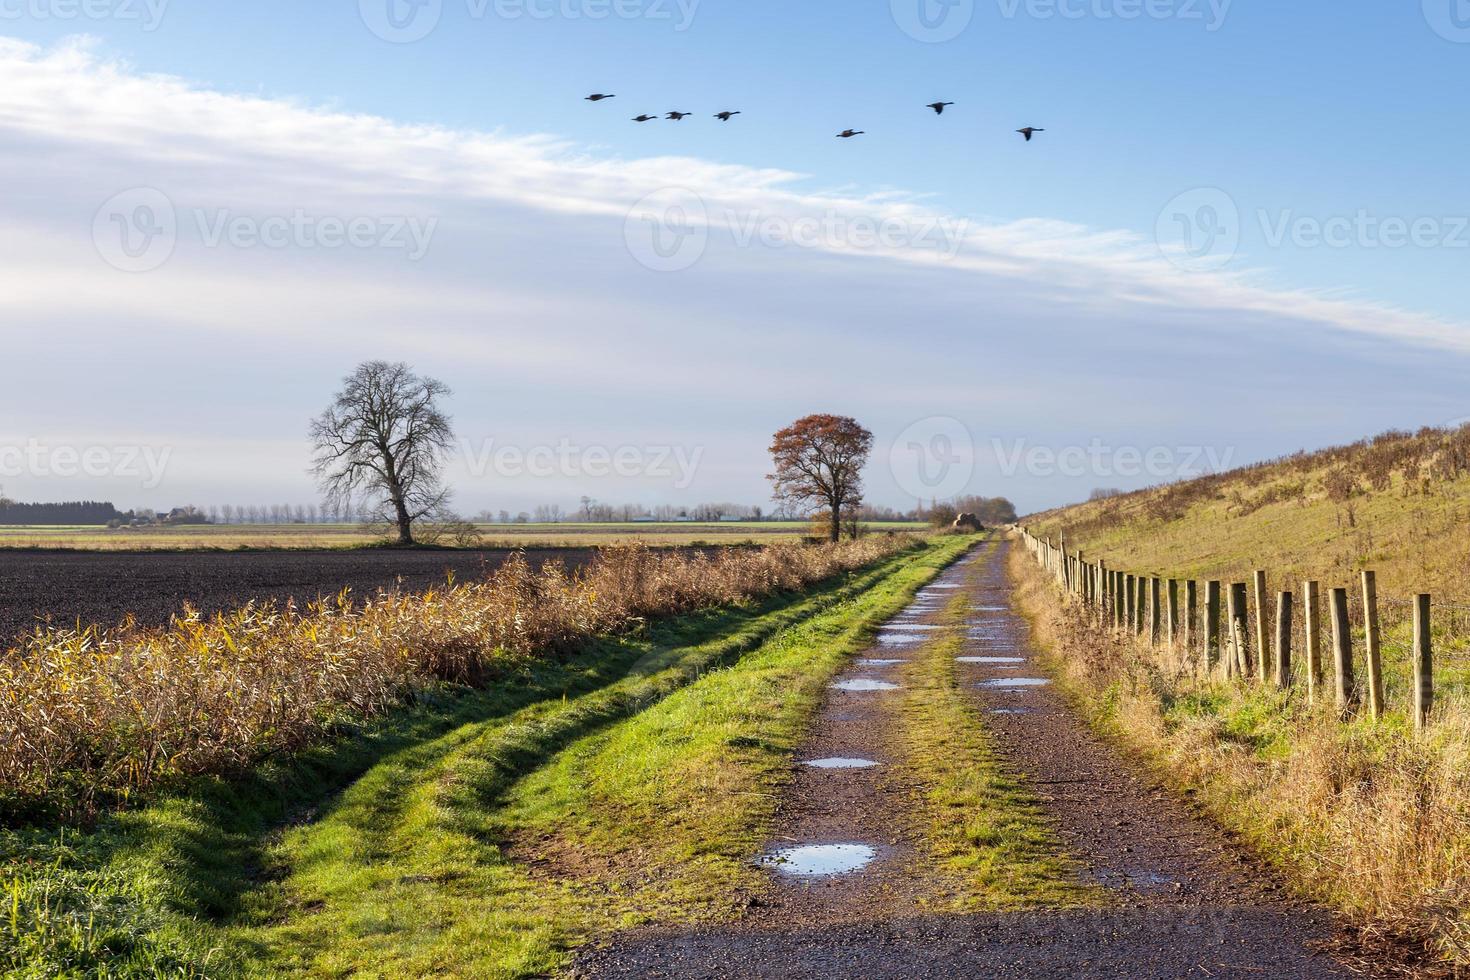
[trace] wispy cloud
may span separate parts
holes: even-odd
[[[321,207],[349,208],[353,202],[372,201],[375,207],[503,203],[562,215],[625,218],[648,194],[687,195],[684,219],[720,242],[771,244],[771,234],[810,232],[799,243],[810,248],[1000,277],[1043,290],[1055,302],[1157,305],[1247,313],[1306,321],[1396,340],[1470,351],[1470,329],[1458,323],[1341,294],[1273,287],[1257,272],[1188,272],[1169,262],[1151,239],[1134,231],[1093,229],[1046,218],[992,224],[934,210],[917,197],[887,190],[870,194],[809,190],[810,179],[791,171],[727,165],[688,157],[602,158],[555,136],[470,132],[338,112],[289,101],[211,91],[177,78],[144,73],[102,55],[84,39],[48,49],[0,38],[0,124],[8,133],[10,169],[45,157],[53,163],[83,153],[98,176],[150,178],[181,202],[255,208],[310,198]]]

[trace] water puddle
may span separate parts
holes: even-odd
[[[1051,683],[1050,679],[1034,678],[1001,678],[982,682],[981,687],[1006,690],[1016,690],[1020,689],[1045,686]]]
[[[1133,869],[1120,872],[1107,869],[1099,869],[1095,876],[1104,887],[1114,890],[1128,888],[1140,892],[1154,892],[1177,891],[1181,887],[1177,880],[1163,873]]]
[[[961,583],[937,583],[928,586],[917,594],[922,595],[927,591],[940,590],[947,591],[960,589],[964,587]]]
[[[904,635],[896,634],[884,635],[880,634],[877,639],[881,646],[890,647],[899,647],[919,645],[925,641],[923,635]]]
[[[997,715],[1021,715],[1033,713],[1033,709],[1027,708],[996,708],[989,711],[990,714]]]
[[[882,631],[932,631],[945,629],[945,626],[936,624],[912,623],[888,623],[879,628]]]
[[[957,662],[971,664],[978,664],[1017,665],[1026,663],[1026,658],[1022,657],[1000,656],[962,656],[956,658]]]
[[[831,686],[838,690],[852,692],[864,692],[897,690],[899,685],[892,683],[875,679],[861,678],[855,678],[836,682]]]
[[[876,857],[876,851],[870,846],[858,844],[831,844],[787,848],[762,856],[759,863],[783,874],[802,877],[830,876],[846,874],[861,870]]]
[[[803,762],[803,764],[811,768],[837,770],[842,769],[862,769],[874,767],[880,765],[876,761],[858,758],[838,757],[833,757]]]
[[[905,659],[893,658],[886,659],[876,658],[862,658],[857,661],[857,665],[872,667],[884,667],[902,664],[911,662]]]

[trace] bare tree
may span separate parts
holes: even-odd
[[[451,393],[442,382],[415,375],[406,364],[371,361],[360,365],[344,382],[331,407],[311,423],[310,432],[314,447],[313,468],[324,496],[337,502],[359,497],[369,517],[396,526],[399,545],[413,545],[413,522],[442,512],[450,494],[441,481],[445,458],[454,446],[450,418],[439,409],[437,402]]]
[[[777,433],[770,448],[776,470],[769,475],[776,500],[795,505],[821,505],[827,508],[830,541],[837,541],[841,533],[843,508],[859,506],[862,499],[861,473],[871,450],[873,435],[853,418],[819,414],[805,417]]]

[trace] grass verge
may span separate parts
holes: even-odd
[[[286,874],[257,913],[272,920],[236,934],[237,941],[250,944],[259,974],[269,975],[518,977],[544,974],[564,964],[571,948],[595,933],[644,921],[684,921],[728,915],[763,881],[748,861],[758,844],[805,720],[817,704],[827,677],[919,588],[974,540],[950,537],[853,577],[837,590],[697,646],[670,651],[602,691],[496,724],[463,729],[384,761],[351,788],[327,817],[287,834],[274,857]]]
[[[1336,908],[1358,927],[1354,950],[1380,965],[1396,962],[1417,975],[1463,975],[1470,965],[1470,722],[1461,715],[1440,718],[1430,735],[1418,739],[1400,723],[1376,723],[1364,718],[1343,725],[1328,706],[1306,704],[1299,688],[1286,693],[1199,677],[1129,637],[1101,628],[1084,610],[1064,600],[1021,547],[1010,549],[1019,602],[1062,687],[1093,725],[1154,765],[1176,787],[1190,791],[1211,816],[1276,866],[1300,893]]]
[[[929,820],[928,841],[931,853],[952,880],[948,900],[952,911],[967,912],[1070,907],[1097,904],[1098,892],[1081,884],[1077,864],[1068,859],[1041,806],[1022,779],[1007,773],[996,755],[976,700],[961,687],[957,658],[965,653],[962,631],[925,644],[904,671],[904,691],[899,710],[905,761],[911,775],[924,787],[919,804]],[[944,621],[963,628],[974,604],[967,590],[956,595],[945,610]],[[978,575],[983,566],[977,562],[969,574]],[[993,546],[982,561],[995,560]]]

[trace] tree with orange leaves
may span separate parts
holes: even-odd
[[[776,499],[799,506],[825,505],[830,522],[830,541],[839,540],[843,510],[857,507],[862,501],[862,471],[871,450],[873,435],[853,418],[816,413],[801,419],[776,434],[770,448],[775,470],[769,476]]]

